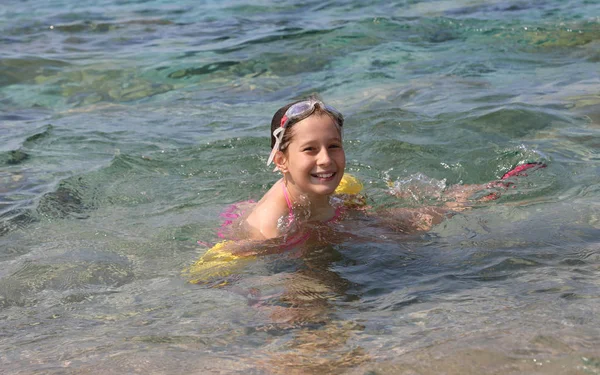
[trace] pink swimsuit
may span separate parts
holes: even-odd
[[[222,238],[226,238],[230,237],[230,226],[245,213],[241,207],[247,204],[257,203],[253,200],[249,200],[232,204],[220,215],[224,220],[217,232],[218,237]],[[283,246],[286,249],[299,245],[303,243],[310,238],[311,233],[306,231],[301,233],[301,231],[288,236],[286,234]],[[284,183],[282,183],[283,194],[285,198],[289,211],[287,221],[287,227],[291,226],[295,222],[296,218],[293,211],[293,206],[287,190]],[[329,223],[337,221],[341,218],[343,211],[343,207],[340,206],[336,208],[334,215],[331,219],[326,220],[324,223]]]
[[[289,237],[287,236],[285,237],[284,248],[291,248],[301,244],[305,242],[310,238],[311,234],[310,232],[298,232]],[[284,196],[289,210],[288,217],[288,227],[295,221],[295,217],[293,213],[293,206],[288,194],[285,184],[282,183],[282,187]],[[325,223],[329,223],[337,221],[341,218],[343,211],[342,207],[340,206],[336,208],[336,209],[333,217],[323,222]]]

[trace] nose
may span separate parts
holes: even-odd
[[[324,147],[325,148],[322,148],[318,155],[317,164],[320,166],[327,166],[331,164],[332,163],[332,159],[330,154],[328,148]]]

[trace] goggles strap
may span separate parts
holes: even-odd
[[[284,127],[280,127],[273,131],[273,136],[275,139],[275,143],[272,150],[267,162],[267,166],[271,164],[277,151],[279,151],[285,129]],[[274,169],[277,170],[277,168]]]
[[[280,127],[283,128],[284,128],[288,120],[288,118],[286,114],[285,113],[280,122]]]

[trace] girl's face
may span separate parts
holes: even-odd
[[[288,182],[295,186],[300,192],[309,196],[322,196],[332,194],[339,184],[343,176],[345,167],[345,154],[342,144],[341,134],[332,118],[324,114],[315,113],[293,125],[291,142],[283,153],[280,169],[287,174]]]

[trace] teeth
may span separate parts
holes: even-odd
[[[329,178],[333,176],[335,174],[333,173],[329,173],[325,174],[315,174],[316,177],[321,178]]]

